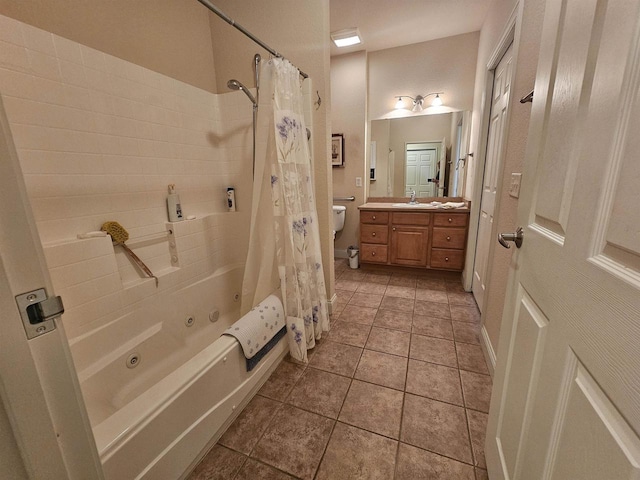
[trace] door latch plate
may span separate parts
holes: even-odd
[[[60,296],[47,297],[45,289],[39,289],[16,296],[16,300],[28,340],[31,339],[55,329],[56,328],[54,320],[64,312],[64,307]]]

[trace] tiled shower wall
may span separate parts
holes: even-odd
[[[0,90],[39,232],[56,291],[63,296],[66,307],[64,325],[71,339],[91,332],[141,304],[143,300],[194,281],[231,262],[243,262],[247,244],[251,179],[251,105],[241,92],[216,95],[9,18],[0,16]],[[114,248],[108,238],[76,240],[79,233],[101,229],[102,222],[116,220],[131,234],[128,243],[161,279],[158,290],[152,280],[145,280],[118,246]],[[173,225],[168,223],[165,199],[169,183],[176,183],[185,215],[195,215],[198,219]],[[239,212],[228,213],[224,203],[226,186],[235,186]]]

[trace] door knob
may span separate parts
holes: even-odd
[[[509,250],[510,246],[507,242],[514,242],[517,248],[520,248],[523,242],[524,232],[522,227],[518,227],[515,233],[500,233],[498,236],[498,240],[500,244]]]

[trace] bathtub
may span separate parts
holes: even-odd
[[[83,368],[79,370],[80,382],[106,480],[151,479],[174,480],[183,477],[218,439],[272,372],[288,351],[286,341],[280,341],[251,372],[246,372],[245,358],[235,338],[221,335],[224,330],[239,318],[238,294],[241,288],[243,265],[236,265],[218,270],[213,275],[163,298],[155,298],[152,305],[143,306],[118,319],[105,329],[71,347]]]

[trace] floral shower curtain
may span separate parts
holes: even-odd
[[[263,63],[262,70],[261,102],[258,123],[259,135],[256,162],[250,246],[243,286],[243,311],[248,310],[273,291],[274,275],[276,271],[280,283],[287,322],[287,335],[291,356],[297,360],[307,363],[307,352],[329,327],[326,294],[320,248],[320,239],[313,188],[311,158],[303,112],[303,98],[298,70],[286,60],[277,58]],[[267,121],[271,128],[264,128]]]

